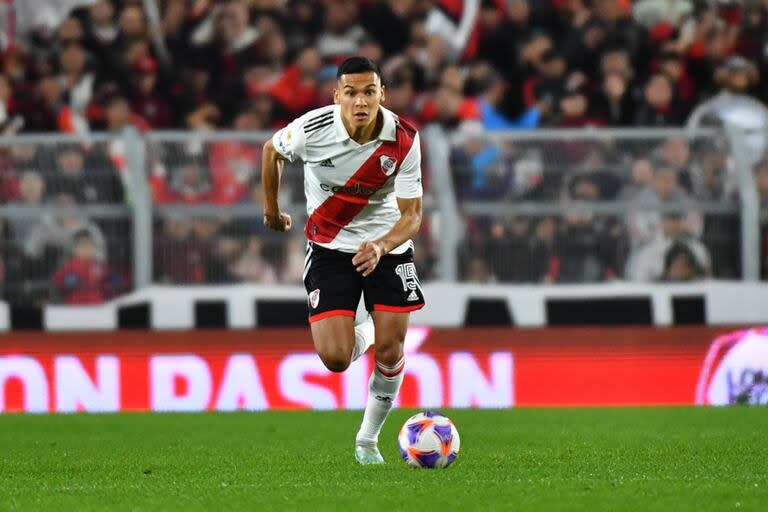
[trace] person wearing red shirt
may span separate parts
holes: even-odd
[[[158,86],[157,63],[154,58],[145,55],[136,60],[133,64],[132,68],[135,74],[134,82],[135,92],[131,101],[131,111],[140,116],[154,129],[173,128],[174,116],[167,96]]]
[[[110,295],[110,289],[113,285],[113,278],[106,263],[97,259],[97,252],[96,245],[88,233],[84,231],[75,235],[75,239],[72,258],[61,265],[54,275],[52,281],[60,296],[66,304],[74,305],[97,304],[103,303]]]

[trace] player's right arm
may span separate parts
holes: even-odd
[[[267,227],[279,231],[285,231],[291,228],[292,221],[290,215],[281,211],[278,202],[278,193],[285,160],[292,161],[296,158],[305,159],[305,142],[303,126],[303,118],[299,118],[275,133],[271,139],[264,144],[262,156],[262,186],[264,198],[264,223]]]
[[[292,222],[290,215],[280,211],[278,203],[278,193],[281,176],[284,164],[284,158],[275,148],[271,140],[268,140],[263,147],[262,160],[262,185],[264,200],[264,225],[276,231],[285,231],[290,229]]]

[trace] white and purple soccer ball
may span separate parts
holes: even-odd
[[[458,454],[460,447],[460,438],[457,429],[449,418],[433,412],[421,412],[408,419],[401,429],[398,438],[398,443],[402,457],[410,466],[420,468],[445,468],[453,462]]]

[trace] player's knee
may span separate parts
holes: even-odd
[[[331,371],[336,373],[345,371],[350,366],[350,359],[349,354],[345,354],[341,351],[337,350],[329,350],[318,353],[324,365]]]
[[[380,343],[377,339],[376,350],[376,360],[382,364],[389,366],[393,366],[397,364],[403,356],[403,340],[393,339]]]

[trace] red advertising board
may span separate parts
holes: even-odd
[[[419,408],[620,405],[674,405],[700,403],[731,403],[747,389],[747,399],[762,401],[758,392],[764,375],[768,377],[768,363],[764,363],[768,337],[757,337],[739,348],[741,333],[725,336],[731,329],[706,327],[674,328],[432,329],[412,326],[406,341],[406,374],[398,405]],[[364,407],[373,356],[365,355],[341,375],[328,372],[314,353],[308,329],[262,329],[249,331],[226,331],[78,333],[15,333],[0,337],[0,412],[145,411],[252,410],[306,408],[328,409]],[[749,359],[746,371],[738,357]]]

